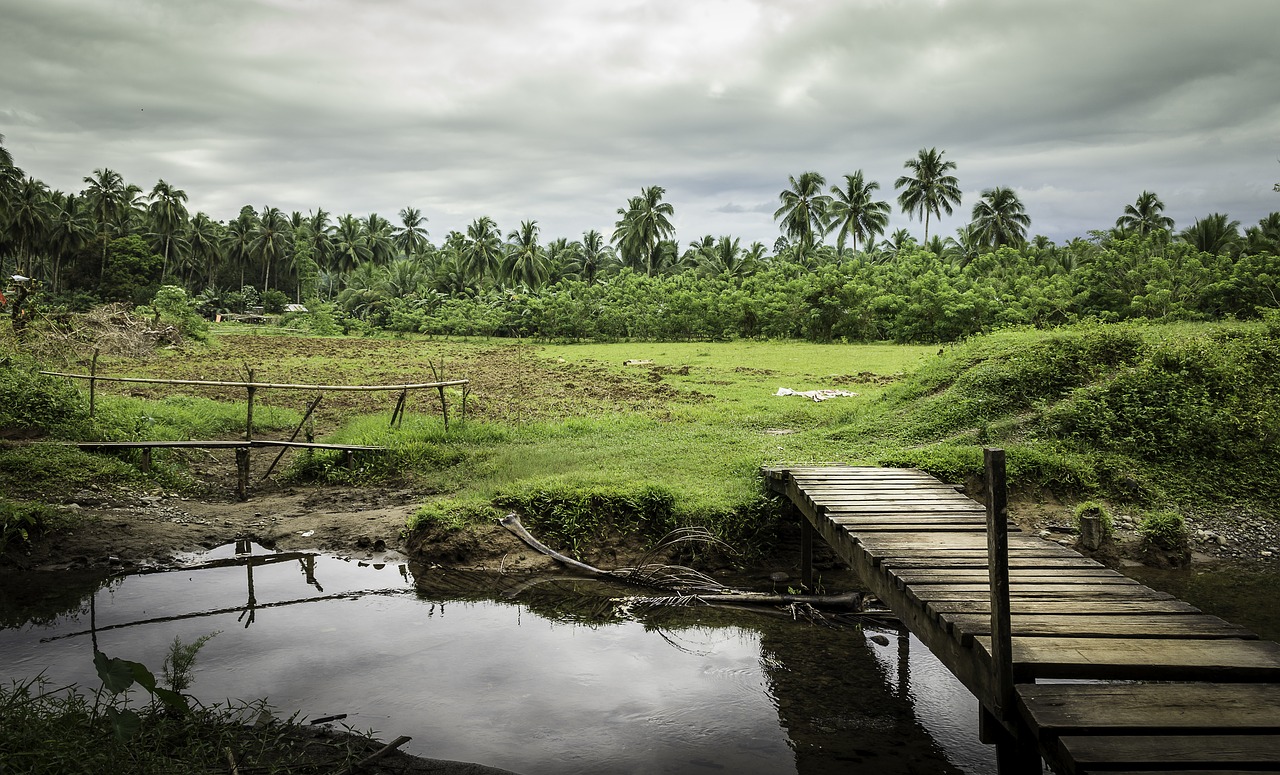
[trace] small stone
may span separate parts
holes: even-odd
[[[882,646],[888,646],[890,642],[888,638],[883,635],[879,634],[874,634],[869,636],[869,640]]]
[[[1259,554],[1263,557],[1269,557],[1273,556],[1273,552],[1269,550],[1262,550]]]

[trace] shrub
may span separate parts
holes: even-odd
[[[1185,522],[1181,514],[1171,510],[1158,510],[1147,513],[1139,523],[1138,531],[1148,543],[1161,549],[1172,551],[1186,550],[1189,543],[1189,537]]]
[[[22,550],[27,548],[32,540],[50,528],[56,516],[56,512],[50,507],[44,504],[16,501],[0,500],[0,553],[5,553],[11,548]]]
[[[0,438],[31,438],[51,435],[72,438],[81,434],[88,423],[87,407],[79,392],[64,379],[39,374],[36,367],[0,366]]]

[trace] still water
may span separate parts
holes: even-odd
[[[27,576],[0,580],[0,679],[21,681],[42,673],[57,687],[74,680],[89,689],[99,684],[91,664],[93,639],[105,654],[142,662],[158,673],[169,643],[217,632],[200,653],[191,692],[205,702],[266,697],[279,715],[312,718],[346,713],[341,723],[388,738],[411,735],[406,751],[430,757],[478,762],[524,773],[830,773],[864,770],[880,773],[994,773],[993,751],[977,742],[977,702],[918,641],[891,630],[832,628],[736,610],[683,608],[623,616],[601,616],[609,599],[633,590],[568,579],[527,584],[528,578],[470,576],[432,569],[414,575],[405,565],[371,565],[325,556],[281,560],[254,546],[260,564],[130,576],[107,581],[66,576],[58,587],[22,588]],[[199,559],[233,558],[227,546]]]

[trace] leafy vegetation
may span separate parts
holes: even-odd
[[[1184,517],[1176,511],[1164,509],[1152,511],[1143,516],[1139,523],[1138,530],[1145,540],[1157,548],[1168,551],[1183,551],[1187,549],[1189,537]]]
[[[675,208],[660,185],[645,186],[620,209],[609,239],[593,228],[579,238],[545,238],[533,219],[506,230],[486,215],[432,243],[423,213],[412,206],[399,211],[399,226],[377,214],[336,216],[319,207],[308,214],[247,206],[224,223],[186,209],[187,193],[161,179],[147,194],[110,168],[95,169],[77,195],[54,191],[13,165],[11,153],[0,153],[0,273],[32,276],[37,292],[22,304],[79,309],[96,301],[119,300],[146,306],[160,293],[159,309],[175,310],[172,288],[182,290],[205,316],[258,309],[283,314],[287,300],[304,301],[315,313],[291,313],[287,325],[320,333],[388,331],[446,336],[495,336],[563,340],[679,340],[776,338],[841,341],[949,342],[1011,326],[1049,327],[1092,320],[1213,320],[1253,318],[1280,303],[1280,213],[1272,213],[1244,231],[1224,213],[1210,213],[1177,232],[1156,193],[1144,190],[1109,229],[1099,229],[1060,245],[1043,236],[1028,237],[1031,218],[1014,190],[999,185],[982,191],[965,226],[946,238],[930,232],[931,220],[961,204],[957,163],[933,147],[907,160],[895,187],[900,211],[925,223],[922,241],[900,228],[888,234],[890,204],[874,197],[880,186],[857,170],[832,187],[817,170],[790,176],[774,213],[781,235],[771,249],[758,242],[745,247],[734,235],[700,235],[682,246],[674,228]],[[184,310],[178,318],[191,336],[203,334]]]

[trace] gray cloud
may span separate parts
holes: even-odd
[[[1217,210],[1248,224],[1280,206],[1271,186],[1280,176],[1280,65],[1272,31],[1280,27],[1280,4],[1230,0],[1209,6],[1161,2],[954,0],[828,2],[767,0],[510,2],[234,0],[213,4],[126,0],[106,5],[85,0],[0,0],[1,131],[20,166],[58,188],[77,191],[94,168],[109,166],[146,189],[160,177],[188,191],[192,206],[228,219],[244,204],[389,215],[408,205],[422,208],[436,239],[484,214],[506,227],[537,218],[546,237],[612,230],[616,209],[645,185],[664,185],[682,238],[726,233],[771,244],[778,233],[771,211],[790,174],[817,169],[834,185],[843,174],[862,168],[891,203],[902,162],[924,146],[946,149],[966,194],[963,206],[939,226],[944,234],[961,225],[982,188],[1009,185],[1022,195],[1036,231],[1062,240],[1109,224],[1144,189],[1157,190],[1180,225]],[[890,228],[921,226],[895,211]]]

